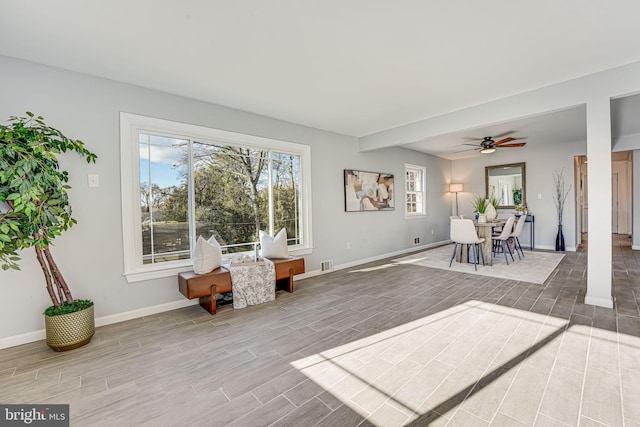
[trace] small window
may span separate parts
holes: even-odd
[[[422,216],[426,215],[425,198],[425,179],[426,167],[405,164],[405,172],[406,216],[409,217]]]

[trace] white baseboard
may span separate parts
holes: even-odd
[[[104,326],[124,321],[151,315],[198,304],[199,300],[195,299],[193,300],[180,300],[154,306],[148,307],[101,317],[95,319],[95,323],[96,327]],[[46,339],[46,332],[44,328],[36,331],[0,339],[0,349],[12,347]]]
[[[148,307],[101,317],[95,319],[96,327],[104,326],[125,321],[160,313],[185,307],[200,304],[198,299],[189,300],[185,299]]]
[[[555,251],[555,245],[536,245],[535,248],[536,249],[551,250]],[[578,249],[575,247],[566,247],[565,250],[567,252],[574,252]],[[523,246],[523,249],[527,249],[527,246]]]
[[[0,339],[0,349],[2,349],[21,345],[46,339],[45,329],[39,330],[22,334],[8,337]]]
[[[372,262],[391,257],[402,255],[413,252],[424,250],[451,243],[451,240],[447,240],[443,241],[428,244],[416,246],[400,250],[363,259],[352,261],[344,264],[336,265],[333,269],[324,271],[318,270],[309,271],[295,276],[295,280],[298,280],[313,277],[340,270],[345,269]]]
[[[640,245],[632,245],[632,250],[640,250]]]

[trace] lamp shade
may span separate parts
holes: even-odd
[[[463,184],[457,183],[458,184],[451,183],[453,184],[449,184],[449,192],[455,192],[453,193],[462,192],[463,190]]]

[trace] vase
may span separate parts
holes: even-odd
[[[485,210],[485,214],[486,220],[490,222],[494,220],[497,216],[497,212],[492,203],[488,202],[487,206]]]
[[[480,223],[485,223],[487,222],[487,218],[486,218],[485,214],[480,214],[479,213],[477,222]]]
[[[562,230],[562,226],[560,223],[558,226],[558,231],[555,244],[555,250],[558,251],[565,251],[565,243],[563,234]]]
[[[51,316],[44,315],[46,331],[46,341],[48,346],[55,351],[61,352],[71,350],[82,346],[89,343],[95,331],[94,305],[87,308],[76,312]]]

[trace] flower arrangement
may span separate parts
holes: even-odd
[[[524,204],[520,204],[516,206],[515,207],[515,211],[520,214],[527,212],[527,207],[526,203]]]
[[[485,214],[486,209],[488,204],[487,199],[484,197],[479,195],[475,195],[474,197],[473,204],[474,210],[480,214]]]

